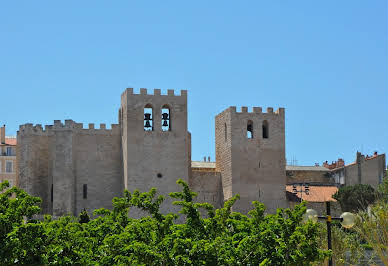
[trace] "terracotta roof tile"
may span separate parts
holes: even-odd
[[[336,200],[332,198],[332,195],[336,193],[339,189],[335,186],[311,186],[310,184],[309,189],[309,194],[307,195],[303,192],[302,199],[307,201],[310,202],[321,202],[332,201],[336,201]],[[287,194],[292,193],[293,187],[292,185],[287,185],[286,188]],[[300,201],[300,192],[296,195],[294,194]],[[293,200],[294,197],[290,198],[289,196],[289,200]],[[298,187],[298,190],[300,190],[300,187]]]
[[[5,140],[5,144],[8,145],[17,145],[17,139],[15,138],[6,138]]]

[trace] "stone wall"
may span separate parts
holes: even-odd
[[[296,170],[292,169],[294,170],[287,170],[287,184],[298,183],[324,183],[322,184],[330,183],[334,183],[334,179],[329,177],[330,173],[330,171],[328,170],[310,170],[306,169]],[[311,167],[307,167],[310,168],[314,168],[312,165]]]
[[[385,170],[386,164],[385,154],[379,154],[381,155],[377,155],[374,157],[366,158],[361,165],[361,182],[365,184],[369,184],[376,189],[379,184],[381,183],[383,178],[385,174]]]
[[[230,107],[216,117],[216,147],[217,167],[220,171],[223,179],[224,193],[225,200],[232,195],[239,194],[241,198],[234,206],[234,210],[244,213],[247,213],[251,208],[251,201],[261,201],[266,205],[268,212],[273,212],[279,207],[283,207],[287,206],[285,191],[286,176],[285,167],[285,129],[284,110],[282,107],[274,113],[272,108],[268,108],[267,113],[262,113],[261,107],[253,107],[253,112],[248,112],[247,107],[242,107],[241,112],[237,112],[235,107]],[[265,120],[268,124],[269,128],[269,133],[268,138],[263,138],[263,130],[262,126]],[[249,122],[252,126],[253,132],[253,138],[247,138],[247,126]]]
[[[153,187],[157,188],[159,194],[166,195],[172,191],[177,191],[181,189],[176,183],[177,179],[182,179],[188,183],[189,171],[189,160],[188,162],[190,141],[187,126],[187,92],[183,90],[180,95],[175,95],[173,90],[168,90],[168,95],[161,95],[160,90],[156,89],[153,95],[147,93],[147,89],[141,89],[139,94],[134,94],[132,89],[127,89],[122,95],[121,111],[122,115],[122,126],[123,130],[122,134],[125,188],[132,190],[137,189],[142,192],[147,191]],[[152,107],[153,127],[153,131],[144,131],[144,110],[145,106]],[[170,131],[162,131],[161,125],[162,125],[161,113],[163,106],[167,106],[170,111]],[[180,209],[171,206],[171,201],[168,196],[161,208],[163,212],[168,212]],[[141,215],[133,213],[134,216]]]
[[[20,180],[20,187],[32,195],[42,198],[42,213],[48,213],[57,216],[68,214],[76,215],[84,208],[91,212],[94,208],[110,207],[112,198],[122,194],[123,187],[122,182],[121,145],[120,130],[118,125],[112,125],[112,130],[106,130],[105,125],[101,124],[101,129],[94,129],[94,125],[90,124],[88,129],[83,129],[82,124],[76,123],[71,120],[66,120],[64,125],[57,119],[52,126],[46,126],[44,131],[40,125],[34,126],[30,124],[22,125],[18,132],[18,147],[17,151],[18,161],[18,173]],[[83,196],[83,184],[88,185],[85,200]]]
[[[106,208],[111,209],[113,197],[118,197],[123,195],[124,186],[123,183],[121,140],[120,130],[118,128],[113,130],[87,130],[79,132],[75,138],[74,149],[75,157],[74,164],[76,183],[75,195],[76,201],[76,207],[75,212],[80,213],[84,208],[91,213],[94,209],[101,208]],[[87,185],[87,197],[85,200],[84,197],[84,185]]]
[[[344,176],[345,180],[345,185],[349,186],[357,184],[368,184],[375,188],[381,183],[385,173],[385,169],[386,161],[385,154],[375,154],[374,156],[366,157],[360,153],[357,153],[356,161],[353,163],[340,168],[332,169],[333,173],[338,173],[342,172]]]
[[[189,181],[190,188],[194,191],[198,193],[196,200],[198,202],[206,202],[211,204],[217,209],[223,206],[223,202],[224,198],[222,191],[222,187],[221,174],[220,172],[212,171],[192,171],[191,176],[190,183]]]
[[[19,187],[34,196],[40,197],[42,200],[42,213],[52,213],[52,204],[50,198],[50,192],[52,181],[52,152],[51,147],[53,136],[52,127],[48,126],[47,125],[44,131],[41,125],[24,124],[26,125],[21,125],[17,135],[18,146],[17,144],[17,173],[19,181]]]

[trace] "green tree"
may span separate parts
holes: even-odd
[[[374,189],[370,185],[362,184],[355,184],[357,185],[341,187],[332,197],[337,200],[340,204],[343,211],[353,212],[357,212],[360,210],[365,210],[368,206],[374,202],[376,198],[376,194]]]
[[[89,214],[88,213],[84,207],[84,210],[80,213],[79,218],[79,222],[82,223],[88,223],[90,220]]]
[[[368,211],[363,211],[358,213],[359,218],[356,227],[356,229],[360,234],[367,242],[373,249],[376,254],[381,260],[385,264],[383,265],[388,265],[388,202],[379,201],[372,206]]]
[[[0,184],[0,265],[12,265],[16,264],[31,265],[38,265],[42,263],[42,257],[44,250],[44,243],[45,239],[44,234],[44,230],[41,224],[31,219],[27,224],[25,221],[32,218],[32,216],[40,212],[40,208],[36,205],[42,201],[38,198],[32,197],[22,190],[15,187],[9,188],[9,183],[6,181]]]
[[[234,265],[307,265],[314,261],[322,261],[329,253],[319,247],[319,234],[318,225],[310,222],[306,224],[301,222],[306,208],[303,203],[294,209],[278,209],[277,214],[265,215],[265,206],[258,202],[253,202],[252,209],[247,216],[231,210],[233,205],[240,197],[237,195],[225,202],[223,208],[215,210],[211,204],[194,202],[196,195],[184,181],[177,180],[183,191],[170,193],[170,197],[176,200],[173,204],[181,208],[179,214],[174,213],[164,214],[160,212],[160,206],[164,200],[164,196],[157,196],[155,188],[143,194],[136,190],[132,193],[125,189],[123,197],[113,199],[113,210],[99,209],[94,211],[94,219],[87,219],[87,212],[82,212],[79,217],[64,216],[56,220],[47,215],[43,221],[29,219],[39,212],[39,200],[16,188],[3,192],[0,197],[1,205],[0,209],[1,247],[0,265],[22,264],[27,265],[66,265],[70,264],[85,265]],[[147,215],[139,219],[130,218],[128,214],[130,208],[138,208]],[[176,222],[180,214],[183,223]],[[2,191],[6,185],[2,184]],[[11,197],[14,192],[16,198]],[[30,218],[23,219],[23,215]]]
[[[388,203],[388,176],[386,176],[383,180],[381,184],[378,187],[378,196],[379,200],[384,201],[382,202]]]

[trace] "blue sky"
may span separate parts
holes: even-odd
[[[331,161],[341,157],[348,163],[353,162],[357,150],[370,154],[374,151],[388,152],[388,4],[386,0],[364,1],[225,1],[3,1],[0,5],[0,84],[1,110],[0,123],[7,125],[8,134],[15,135],[20,124],[29,123],[52,124],[54,119],[70,119],[85,123],[117,123],[117,113],[120,103],[120,95],[126,87],[145,88],[188,90],[189,128],[192,134],[192,160],[200,160],[206,155],[215,158],[214,131],[214,116],[229,106],[286,107],[286,147],[287,159],[296,159],[299,165],[310,165],[327,160]]]

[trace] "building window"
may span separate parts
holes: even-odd
[[[246,137],[249,139],[253,139],[253,122],[250,120],[248,120],[247,124],[247,128]]]
[[[168,105],[163,105],[161,115],[162,113],[162,121],[161,119],[162,125],[162,131],[170,131],[171,129],[171,114],[170,109]]]
[[[225,122],[224,126],[225,138],[225,143],[227,140],[227,126]]]
[[[6,173],[13,173],[13,162],[11,161],[6,161]]]
[[[53,184],[51,184],[51,202],[53,202]]]
[[[269,126],[267,120],[265,120],[263,121],[262,130],[262,134],[264,139],[270,138],[269,137]]]
[[[13,155],[13,151],[12,147],[6,147],[6,156],[13,156],[14,154]]]
[[[144,107],[144,131],[153,131],[153,109],[152,105],[148,104]]]
[[[87,184],[84,184],[83,187],[83,199],[87,199]]]

